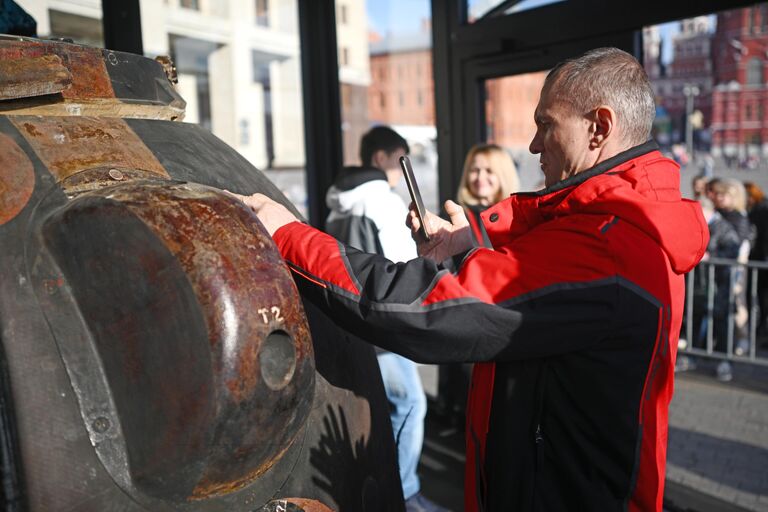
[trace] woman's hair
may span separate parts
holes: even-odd
[[[494,144],[477,144],[470,149],[464,162],[463,171],[457,195],[457,202],[463,206],[480,204],[480,199],[472,194],[468,181],[469,175],[475,156],[481,154],[486,156],[490,162],[490,170],[499,177],[500,187],[498,196],[493,198],[492,205],[518,191],[520,187],[518,175],[513,161],[507,152],[499,146]]]
[[[765,195],[762,189],[756,184],[748,181],[744,182],[744,186],[749,199],[748,201],[749,205],[753,205],[757,204],[761,202],[765,199]]]
[[[733,209],[742,212],[746,212],[746,192],[744,186],[738,180],[730,179],[723,179],[713,184],[712,188],[715,193],[722,193],[730,197],[733,205]]]

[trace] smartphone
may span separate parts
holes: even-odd
[[[426,229],[426,222],[425,224],[426,213],[420,192],[418,187],[410,160],[407,156],[402,156],[399,160],[406,182],[409,193],[412,201],[416,207],[416,213],[420,223],[420,227],[419,232],[424,241],[429,241],[430,237]]]

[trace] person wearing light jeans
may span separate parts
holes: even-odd
[[[390,404],[390,418],[398,452],[399,469],[404,497],[416,496],[420,489],[420,482],[417,473],[417,468],[422,448],[424,433],[424,420],[427,409],[426,398],[416,364],[412,361],[392,352],[378,354],[378,360],[387,397]]]

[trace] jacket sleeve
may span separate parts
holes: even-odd
[[[539,357],[581,349],[584,343],[598,343],[610,331],[618,293],[614,284],[597,262],[574,270],[546,255],[546,249],[521,239],[514,252],[476,249],[440,264],[421,258],[404,263],[393,263],[383,257],[359,252],[308,226],[295,222],[281,228],[274,235],[275,242],[290,268],[303,295],[325,309],[344,327],[372,343],[420,362],[471,362]]]

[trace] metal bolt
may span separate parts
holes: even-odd
[[[101,416],[97,418],[92,422],[92,427],[94,431],[101,434],[106,432],[110,428],[111,424],[110,420],[105,417]]]
[[[120,170],[116,169],[110,169],[108,172],[109,177],[114,180],[119,181],[123,180],[124,179],[124,175],[123,174]]]

